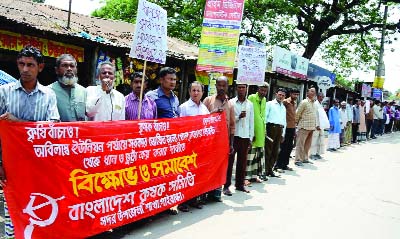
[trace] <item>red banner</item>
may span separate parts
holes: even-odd
[[[227,130],[224,113],[174,119],[135,121],[52,123],[14,123],[0,122],[0,129],[3,152],[3,164],[5,168],[7,179],[5,190],[6,199],[15,228],[16,238],[84,238],[158,213],[222,185],[225,181],[228,153]]]

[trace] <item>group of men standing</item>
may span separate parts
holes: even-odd
[[[324,135],[320,125],[321,103],[324,96],[320,93],[317,98],[315,88],[308,89],[306,98],[297,106],[299,90],[290,88],[289,92],[282,88],[277,89],[274,99],[267,102],[266,98],[269,88],[267,82],[260,86],[255,94],[247,96],[248,86],[244,84],[236,84],[237,97],[228,99],[228,79],[223,75],[216,80],[216,94],[208,97],[201,101],[204,91],[204,86],[195,80],[189,87],[190,99],[181,105],[173,91],[176,85],[176,71],[169,67],[162,68],[159,73],[160,83],[159,87],[144,94],[142,83],[145,77],[140,73],[130,74],[132,92],[125,97],[114,88],[115,68],[111,62],[103,62],[98,65],[95,76],[101,84],[85,88],[78,84],[77,63],[72,55],[64,54],[57,58],[55,69],[57,80],[47,87],[40,84],[37,77],[44,67],[43,56],[39,50],[29,45],[20,51],[17,57],[17,64],[20,74],[20,80],[0,87],[0,120],[17,121],[51,121],[55,122],[128,120],[141,119],[170,118],[208,114],[215,112],[225,112],[228,131],[227,137],[229,144],[228,166],[226,170],[226,181],[224,185],[179,206],[180,211],[189,211],[188,204],[201,209],[201,202],[205,197],[210,200],[221,201],[221,194],[232,196],[231,187],[233,166],[236,158],[235,189],[249,194],[247,186],[265,181],[270,177],[280,177],[279,173],[294,170],[288,166],[296,136],[295,166],[301,166],[305,163],[312,163],[309,158],[320,159],[324,149]],[[344,103],[339,111],[339,101],[335,100],[334,105],[329,111],[330,133],[331,137],[329,148],[334,150],[338,145],[340,134],[343,142],[348,143],[348,131],[353,131],[352,141],[357,140],[353,132],[365,132],[367,137],[371,130],[371,139],[377,134],[375,117],[379,118],[377,106],[370,107],[370,111],[366,113],[363,101],[359,101],[348,111],[349,104]],[[7,180],[0,161],[0,184],[4,186]],[[6,236],[12,239],[12,226],[9,220],[6,224]]]
[[[397,128],[392,126],[396,124],[396,112],[398,112],[399,119],[400,117],[398,110],[393,102],[388,103],[377,100],[365,100],[356,99],[353,106],[353,101],[350,97],[347,102],[343,100],[340,104],[338,99],[333,99],[333,106],[329,109],[328,114],[330,125],[328,140],[328,151],[335,151],[341,147],[371,139],[376,139],[376,136],[391,132]]]
[[[280,177],[279,173],[293,170],[289,165],[291,155],[297,130],[295,165],[301,166],[305,163],[312,163],[308,160],[314,131],[320,130],[317,118],[317,106],[315,100],[315,88],[310,88],[307,93],[308,98],[302,101],[297,108],[297,101],[299,94],[299,89],[292,89],[288,92],[282,88],[277,89],[274,99],[267,102],[266,98],[269,88],[267,83],[259,86],[255,94],[249,95],[246,100],[247,85],[238,83],[236,86],[237,96],[229,101],[226,93],[227,83],[226,77],[219,77],[216,82],[217,95],[208,97],[204,101],[210,111],[223,110],[227,113],[227,126],[230,132],[229,139],[231,149],[229,159],[226,182],[222,191],[226,196],[233,196],[230,187],[234,160],[236,155],[236,169],[235,182],[236,190],[248,193],[251,192],[245,187],[268,180],[268,177]],[[215,197],[219,199],[221,194],[215,193]],[[323,141],[322,137],[316,140]]]
[[[173,90],[176,85],[176,72],[173,68],[165,67],[161,69],[159,74],[161,86],[143,96],[141,107],[139,107],[139,97],[142,91],[142,73],[130,74],[132,91],[126,98],[121,93],[114,89],[115,73],[115,68],[113,64],[107,61],[99,64],[96,71],[96,77],[101,85],[85,87],[78,84],[77,70],[77,63],[73,56],[68,54],[63,54],[56,59],[55,71],[58,79],[47,87],[40,84],[37,77],[44,67],[43,55],[38,49],[31,46],[26,46],[17,54],[17,64],[20,75],[20,80],[0,87],[0,120],[15,121],[49,121],[53,122],[90,121],[130,120],[137,119],[140,111],[140,119],[171,118],[182,116],[208,114],[208,110],[200,100],[203,94],[203,86],[197,82],[192,83],[189,90],[191,98],[179,107],[179,101]],[[6,203],[5,202],[6,222],[6,238],[13,238],[13,227],[9,217]],[[1,186],[6,186],[6,176],[0,159],[0,182]]]

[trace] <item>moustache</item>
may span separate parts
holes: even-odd
[[[76,76],[74,72],[72,71],[67,71],[62,75],[65,77],[75,77]]]
[[[225,94],[225,90],[221,89],[218,89],[217,92],[219,94]]]

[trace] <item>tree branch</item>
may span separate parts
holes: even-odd
[[[243,36],[251,37],[256,39],[258,42],[262,42],[259,36],[255,34],[246,32],[243,32],[242,34],[241,32],[239,38]]]
[[[298,23],[297,26],[298,29],[307,33],[309,32],[307,30],[303,23],[303,21],[301,17],[302,16],[297,16]]]
[[[360,25],[359,26],[361,27],[357,28],[345,29],[345,27],[350,26],[349,24],[339,26],[338,28],[330,30],[326,35],[322,37],[322,41],[324,41],[335,35],[350,34],[365,33],[375,28],[382,28],[384,24],[380,23],[375,23],[369,24],[361,22],[355,21],[348,21],[354,24],[351,25]],[[395,30],[396,28],[396,24],[387,24],[386,27],[387,30]]]

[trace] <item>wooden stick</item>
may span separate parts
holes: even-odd
[[[145,75],[146,71],[147,61],[145,60],[144,62],[143,73],[141,85],[141,89],[140,94],[138,110],[138,119],[139,121],[141,117],[142,103],[143,96],[144,84]]]

